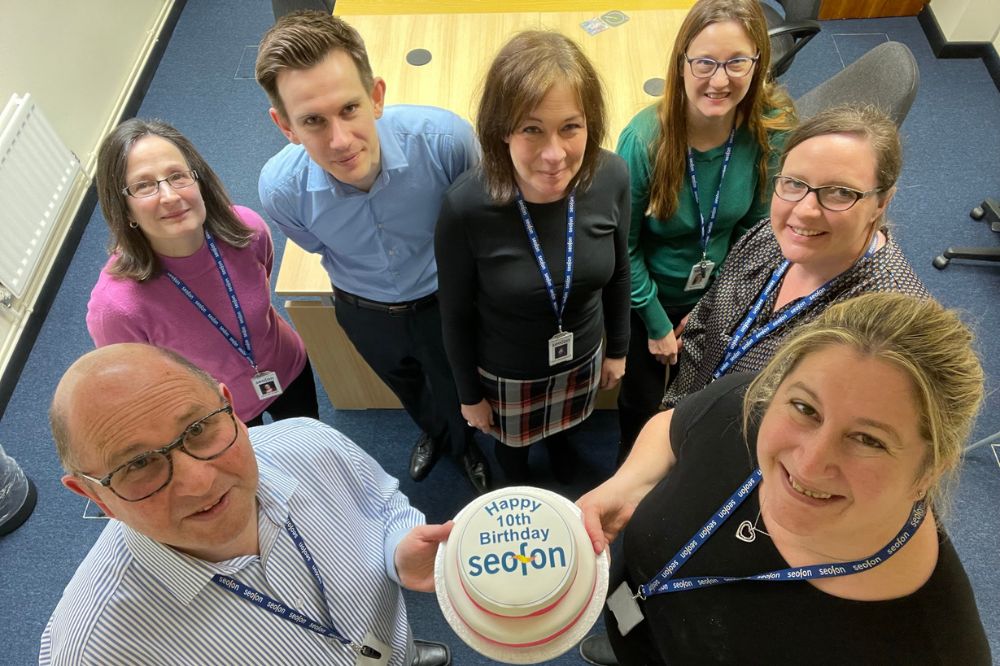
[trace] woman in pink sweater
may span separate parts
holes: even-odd
[[[249,425],[259,425],[266,410],[274,420],[298,416],[319,417],[315,385],[302,340],[271,304],[270,281],[274,250],[267,224],[254,210],[232,204],[220,180],[187,138],[168,124],[155,120],[129,119],[118,126],[103,142],[98,156],[97,183],[100,204],[111,233],[110,256],[90,296],[87,318],[88,329],[97,347],[126,341],[148,343],[178,352],[225,384],[233,394],[235,414]]]

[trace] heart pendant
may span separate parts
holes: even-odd
[[[735,535],[738,539],[747,543],[752,543],[756,537],[756,533],[753,524],[748,520],[744,520],[739,524]]]

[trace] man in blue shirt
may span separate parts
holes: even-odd
[[[39,664],[309,664],[441,666],[451,661],[446,646],[412,640],[400,586],[419,591],[434,590],[433,565],[438,543],[447,538],[451,524],[429,526],[378,464],[340,433],[312,419],[294,419],[250,429],[234,417],[230,389],[172,352],[141,344],[118,344],[91,351],[73,364],[61,379],[52,402],[51,422],[67,488],[94,501],[111,520],[69,583],[42,636]]]
[[[334,287],[337,320],[360,354],[394,393],[423,432],[411,456],[410,475],[418,481],[426,477],[441,451],[452,449],[478,493],[489,489],[489,469],[464,420],[442,341],[433,236],[443,193],[460,174],[477,163],[478,154],[471,125],[451,112],[438,108],[403,105],[384,107],[386,83],[373,74],[359,33],[338,18],[318,12],[297,12],[281,18],[261,39],[255,75],[271,101],[270,117],[291,143],[267,162],[260,175],[259,193],[264,209],[288,237],[308,251],[320,254]]]

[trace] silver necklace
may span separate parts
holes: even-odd
[[[758,533],[771,537],[767,532],[757,527],[761,514],[760,508],[755,520],[752,524],[749,520],[740,521],[735,535],[737,539],[747,543],[754,542]]]

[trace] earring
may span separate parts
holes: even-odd
[[[138,228],[139,225],[134,220],[129,222],[129,226],[131,229],[135,229]]]

